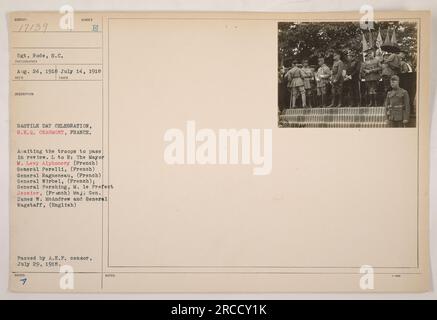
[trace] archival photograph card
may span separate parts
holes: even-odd
[[[367,16],[356,12],[299,13],[126,12],[74,12],[13,12],[9,14],[10,95],[10,290],[16,292],[422,292],[429,291],[428,220],[429,139],[430,13],[417,11],[379,12]]]

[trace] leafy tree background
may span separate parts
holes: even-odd
[[[283,66],[289,67],[294,59],[300,61],[305,58],[309,59],[310,65],[317,65],[317,57],[325,57],[328,65],[332,64],[332,56],[334,51],[340,51],[343,55],[343,60],[347,50],[353,50],[362,60],[362,32],[363,32],[369,45],[369,33],[372,32],[374,48],[379,28],[384,42],[387,31],[390,27],[390,39],[394,28],[396,32],[397,43],[401,49],[406,52],[406,60],[410,62],[415,70],[416,64],[417,40],[417,24],[413,22],[385,21],[383,22],[375,22],[371,31],[361,29],[359,22],[309,23],[281,22],[278,27],[278,58],[279,66]]]

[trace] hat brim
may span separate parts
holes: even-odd
[[[399,47],[394,45],[383,45],[382,44],[381,49],[387,52],[394,53],[399,53],[401,51]]]

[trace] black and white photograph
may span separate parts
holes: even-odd
[[[230,1],[208,0],[95,0],[0,0],[0,66],[0,241],[0,300],[134,300],[146,302],[140,312],[153,319],[208,319],[235,318],[284,319],[297,309],[293,301],[314,300],[437,300],[437,179],[437,113],[436,38],[437,0],[332,1],[320,0]],[[36,316],[35,307],[18,310]]]
[[[418,30],[416,21],[377,21],[365,24],[354,22],[278,22],[278,126],[282,128],[397,128],[416,127],[416,117],[417,103],[416,99],[418,66],[417,40]]]

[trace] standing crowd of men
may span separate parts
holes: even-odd
[[[381,51],[367,50],[363,63],[352,50],[346,54],[346,61],[343,61],[340,52],[334,52],[331,68],[327,65],[323,57],[318,57],[318,68],[310,67],[306,58],[301,61],[294,60],[290,68],[281,67],[279,71],[279,83],[288,89],[289,102],[282,96],[282,107],[296,108],[299,104],[302,108],[323,107],[343,107],[374,106],[383,105],[387,107],[399,107],[392,104],[402,104],[404,123],[410,112],[410,96],[414,97],[414,87],[404,89],[399,87],[399,81],[407,87],[411,85],[411,81],[402,81],[410,78],[407,76],[413,72],[412,66],[405,61],[405,52],[389,53]],[[398,119],[399,115],[397,111],[388,110],[387,114],[392,113],[392,117]],[[285,101],[289,103],[284,107]]]

